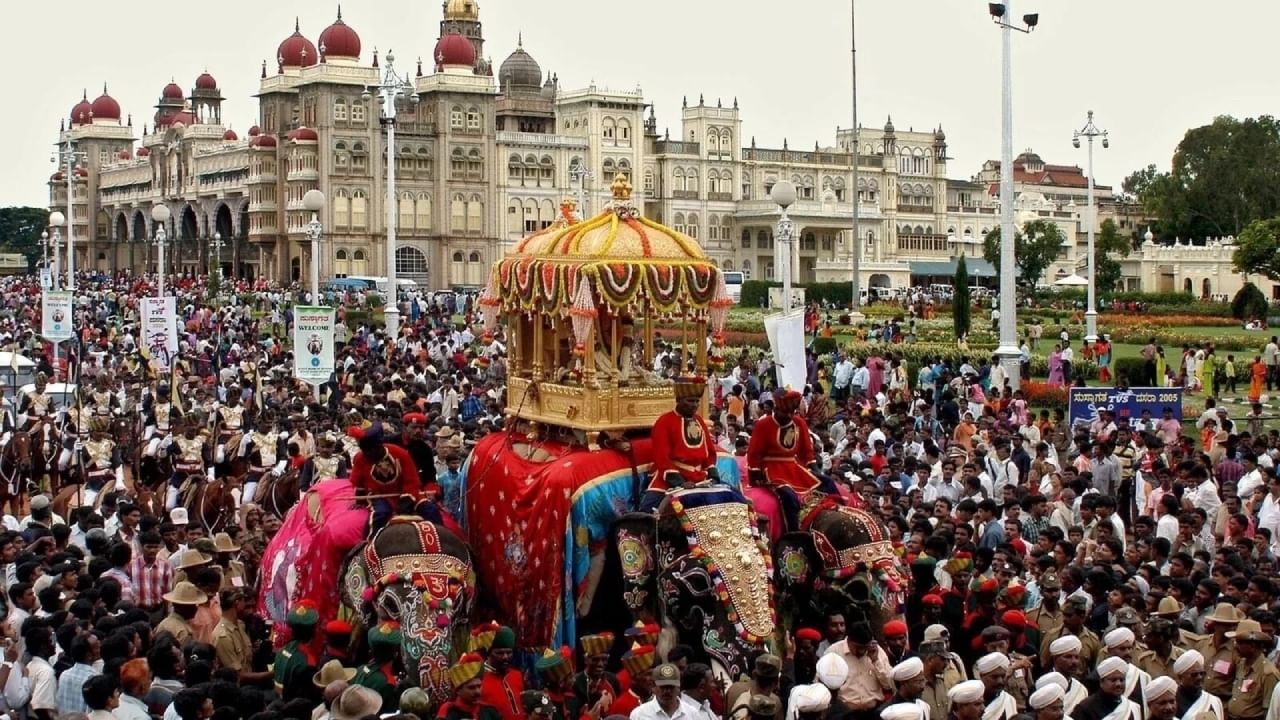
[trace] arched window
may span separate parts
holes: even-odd
[[[687,220],[687,234],[692,238],[696,239],[699,237],[700,227],[700,218],[698,214],[694,213],[689,213]]]
[[[465,232],[466,224],[466,201],[464,196],[460,194],[455,194],[451,201],[450,210],[451,230],[456,233]]]
[[[743,272],[744,278],[748,280],[751,279],[752,264],[749,259],[743,259],[741,267],[741,271]]]
[[[752,247],[752,243],[751,230],[744,228],[741,233],[741,248],[748,249]]]
[[[523,163],[519,155],[513,153],[509,158],[508,164],[509,172],[509,178],[516,179],[522,178],[523,170]]]
[[[431,199],[429,194],[424,192],[418,194],[416,202],[416,227],[420,233],[429,233],[431,229]]]
[[[411,192],[404,192],[399,196],[398,215],[399,228],[406,231],[413,231],[414,227],[415,209],[415,195]]]
[[[335,254],[334,273],[339,277],[344,277],[351,274],[349,256],[347,250],[343,249],[338,249]]]
[[[343,98],[339,98],[334,101],[333,110],[333,120],[336,122],[345,122],[348,117],[348,106],[346,100]]]
[[[348,230],[350,223],[351,202],[349,193],[346,189],[340,188],[334,191],[334,196],[332,201],[333,215],[333,223],[335,228],[341,230]]]
[[[397,275],[426,275],[428,271],[427,264],[427,259],[424,253],[416,247],[405,245],[401,245],[396,248],[395,258]]]
[[[468,108],[466,116],[466,125],[468,130],[474,132],[480,131],[482,124],[482,116],[478,108],[473,106]]]
[[[683,168],[675,168],[673,172],[673,189],[681,191],[685,190],[685,174]]]
[[[646,194],[652,194],[655,190],[655,175],[651,169],[646,169],[644,174],[643,187]]]
[[[351,208],[351,224],[353,230],[363,230],[367,228],[367,217],[368,203],[367,194],[362,190],[356,190],[353,194]]]
[[[699,189],[699,174],[695,168],[687,168],[685,173],[686,177],[686,190],[697,193]]]
[[[451,108],[450,115],[450,125],[451,129],[463,129],[465,121],[465,118],[463,110],[461,106],[456,105]]]
[[[464,257],[462,251],[455,251],[452,255],[452,261],[458,263],[463,262]]]
[[[481,254],[477,251],[472,251],[469,256],[469,262],[476,263],[481,262]]]
[[[617,144],[624,146],[630,146],[631,142],[631,125],[629,121],[625,119],[619,119],[617,126]]]
[[[687,234],[687,229],[685,225],[685,217],[684,213],[678,212],[674,214],[673,223],[673,228],[678,232]]]
[[[714,241],[719,239],[720,227],[720,216],[712,213],[708,218],[708,239]]]
[[[473,194],[467,204],[467,232],[472,233],[481,233],[483,230],[483,200],[479,194]]]
[[[616,144],[616,123],[614,119],[610,117],[605,117],[602,122],[602,134],[605,144],[611,145]]]
[[[733,271],[734,267],[734,262],[730,259],[725,259],[722,263],[722,268],[726,271]]]
[[[775,272],[774,265],[774,261],[770,260],[767,260],[764,265],[765,280],[773,280]]]

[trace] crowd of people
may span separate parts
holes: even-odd
[[[956,720],[1261,720],[1277,713],[1276,552],[1280,550],[1280,441],[1258,423],[1237,423],[1214,407],[1184,426],[1172,412],[1128,426],[1106,413],[1073,427],[1060,412],[1035,411],[992,365],[980,383],[976,367],[938,360],[911,367],[888,348],[865,361],[810,353],[805,391],[776,388],[775,369],[767,354],[744,350],[712,384],[706,417],[695,417],[702,390],[673,360],[679,354],[659,338],[652,371],[680,387],[672,437],[704,427],[710,454],[665,456],[654,493],[686,481],[717,482],[707,468],[718,452],[736,456],[744,483],[776,485],[800,505],[811,492],[828,493],[878,514],[913,581],[889,618],[851,603],[826,605],[820,621],[784,627],[744,678],[719,677],[699,648],[661,642],[657,626],[631,627],[624,644],[607,634],[581,637],[576,648],[526,649],[502,622],[475,626],[464,653],[447,671],[453,699],[438,705],[403,672],[402,627],[383,621],[354,638],[352,626],[300,604],[287,617],[289,643],[277,648],[256,604],[263,551],[280,527],[280,514],[262,507],[255,484],[296,471],[300,491],[324,478],[350,476],[356,485],[394,481],[431,498],[456,475],[471,444],[504,428],[506,345],[502,332],[482,333],[473,307],[441,297],[401,297],[405,322],[398,338],[342,309],[336,375],[317,392],[293,379],[288,333],[298,288],[224,282],[216,295],[198,278],[175,279],[182,342],[168,371],[152,371],[140,332],[139,299],[155,291],[143,278],[81,276],[77,289],[76,338],[55,352],[40,337],[40,288],[33,278],[14,278],[1,285],[0,345],[34,359],[42,376],[32,391],[19,393],[4,441],[8,449],[15,431],[56,432],[56,463],[29,487],[0,473],[19,500],[0,534],[0,564],[4,577],[0,710],[15,718],[291,718],[442,717],[451,720],[713,719]],[[182,506],[193,477],[216,477],[239,455],[250,468],[231,515],[213,528]],[[415,470],[412,477],[380,475],[372,440]],[[50,482],[82,482],[81,507],[62,507]],[[44,395],[45,384],[66,381],[80,386],[73,408]],[[146,502],[141,489],[154,476],[166,491]],[[374,503],[375,525],[399,509]],[[122,440],[108,419],[131,418]],[[797,523],[796,506],[786,504],[786,526]],[[1190,429],[1213,425],[1210,442]]]

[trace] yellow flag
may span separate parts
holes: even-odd
[[[174,361],[171,365],[170,376],[170,383],[171,403],[176,410],[180,413],[185,413],[182,403],[182,398],[179,385],[178,368],[176,357]]]

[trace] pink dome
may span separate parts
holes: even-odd
[[[250,147],[261,148],[273,148],[277,146],[277,141],[275,137],[270,135],[259,135],[254,137],[250,142]]]
[[[87,124],[91,121],[92,109],[92,105],[87,99],[87,92],[82,100],[75,105],[71,112],[71,121],[72,125],[80,125]]]
[[[261,134],[261,128],[257,125],[253,125],[248,131],[248,137],[255,137]]]
[[[224,141],[233,142],[238,140],[238,137],[234,130],[229,129],[224,132],[223,139]]]
[[[117,156],[119,160],[129,160],[132,156],[129,150],[125,149],[120,151]]]
[[[438,66],[457,66],[474,67],[476,59],[475,48],[468,39],[457,33],[451,33],[440,38],[435,48],[434,55]]]
[[[326,58],[358,59],[361,51],[361,42],[357,33],[343,21],[340,8],[336,21],[322,32],[319,38],[319,47]]]
[[[301,127],[289,133],[289,139],[296,142],[318,142],[318,136],[314,129],[305,127]]]
[[[217,90],[218,87],[216,79],[206,71],[196,78],[195,88],[199,90]]]
[[[150,150],[146,147],[140,147],[137,151],[136,156],[141,158],[142,157],[146,157],[150,155]]]
[[[316,65],[319,59],[319,55],[314,44],[301,34],[299,26],[295,22],[295,32],[279,44],[277,52],[277,59],[282,67],[304,67]]]
[[[162,91],[162,98],[166,100],[181,100],[185,98],[185,93],[181,87],[174,82],[171,82],[164,87]]]
[[[98,119],[106,119],[119,121],[121,117],[121,109],[119,103],[106,92],[106,88],[104,85],[104,93],[93,102],[91,107],[93,118]]]

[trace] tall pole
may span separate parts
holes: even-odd
[[[75,155],[72,142],[68,138],[66,150],[67,209],[66,213],[67,217],[67,290],[74,293],[75,289],[75,266],[73,198],[74,180],[73,168]]]
[[[787,209],[796,201],[796,187],[789,181],[783,180],[776,183],[771,190],[771,199],[780,207],[780,214],[775,233],[775,263],[777,271],[781,273],[783,288],[782,310],[784,314],[790,313],[792,298],[791,255],[794,224],[787,214]]]
[[[1103,149],[1109,147],[1108,133],[1095,125],[1093,120],[1094,112],[1089,110],[1086,126],[1074,133],[1073,144],[1078,149],[1081,137],[1087,138],[1087,210],[1086,217],[1088,290],[1087,294],[1088,306],[1086,312],[1086,332],[1085,341],[1089,343],[1097,342],[1096,260],[1095,237],[1096,212],[1093,167],[1094,139],[1101,136]]]
[[[166,234],[164,226],[162,225],[156,230],[156,240],[158,257],[157,278],[157,297],[164,297],[165,293],[165,256]]]
[[[1002,45],[1002,140],[1000,196],[1001,216],[999,345],[995,353],[1006,370],[1011,386],[1016,389],[1020,386],[1020,352],[1016,335],[1016,270],[1015,243],[1016,233],[1013,202],[1013,150],[1012,131],[1013,115],[1012,92],[1012,0],[1005,3],[1005,13],[1001,21]]]
[[[859,179],[859,162],[860,148],[858,136],[857,89],[856,37],[856,0],[851,0],[851,28],[852,128],[851,152],[852,160],[852,184],[851,188],[852,202],[851,252],[852,264],[851,309],[856,312],[860,306],[860,277],[861,255],[860,222],[860,201],[858,185]]]
[[[399,337],[398,285],[396,271],[396,236],[398,212],[395,178],[395,145],[396,99],[414,91],[408,80],[402,78],[394,71],[394,53],[388,52],[385,59],[385,68],[381,84],[378,89],[383,104],[382,115],[387,130],[386,187],[386,224],[387,228],[386,261],[389,298],[384,314],[387,333],[393,343]],[[411,100],[418,103],[419,97],[414,93]],[[364,97],[370,97],[367,91]]]

